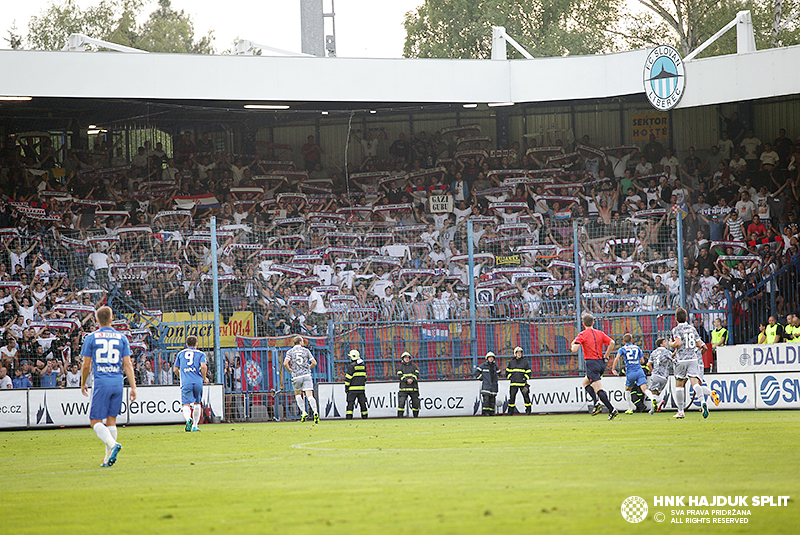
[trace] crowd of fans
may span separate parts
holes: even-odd
[[[720,142],[709,148],[681,147],[682,161],[652,135],[644,146],[601,147],[587,136],[578,141],[567,131],[560,140],[530,136],[506,149],[496,149],[475,125],[453,127],[428,135],[423,132],[389,141],[382,129],[350,133],[363,155],[359,169],[341,170],[310,135],[298,152],[273,142],[252,145],[243,156],[217,151],[207,132],[195,139],[188,131],[174,141],[172,155],[146,142],[128,162],[119,148],[97,136],[91,150],[54,151],[50,138],[42,134],[4,138],[0,155],[0,237],[1,377],[10,376],[14,386],[76,386],[82,333],[94,329],[93,308],[113,298],[117,310],[130,313],[121,328],[130,331],[142,384],[173,383],[169,368],[159,369],[149,356],[154,340],[146,319],[170,312],[212,311],[211,217],[216,216],[220,308],[225,323],[235,311],[251,311],[259,318],[257,335],[326,332],[331,318],[339,330],[382,322],[430,322],[468,318],[468,220],[472,220],[478,317],[487,319],[575,317],[575,257],[580,269],[582,309],[597,312],[647,312],[673,308],[680,291],[680,267],[691,309],[729,311],[735,303],[743,319],[751,308],[767,306],[763,295],[747,293],[786,265],[799,261],[800,142],[793,144],[782,129],[775,142],[762,142],[735,117],[726,120]],[[780,314],[797,308],[795,295],[779,296]],[[681,218],[684,236],[684,266],[679,266],[677,223]],[[574,251],[574,221],[577,225],[578,251]],[[709,326],[719,312],[702,317]]]

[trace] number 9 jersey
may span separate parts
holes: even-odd
[[[123,386],[123,368],[122,359],[131,355],[129,343],[125,335],[110,327],[102,327],[94,332],[87,335],[84,341],[81,354],[85,358],[91,358],[95,386]]]

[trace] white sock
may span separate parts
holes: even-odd
[[[109,449],[115,446],[116,442],[108,428],[101,422],[97,422],[93,428],[98,437]]]
[[[700,385],[705,396],[710,396],[712,392],[712,391],[708,386],[704,385]]]
[[[307,398],[311,406],[312,410],[314,414],[318,414],[318,410],[316,401],[313,395],[308,395]]]
[[[698,384],[692,386],[696,396],[701,401],[702,404],[705,404],[707,400],[706,399],[706,395],[704,392],[702,385]]]
[[[635,410],[635,406],[632,401],[632,399],[631,392],[626,390],[625,392],[624,390],[624,398],[628,406],[629,410]]]
[[[106,426],[111,435],[115,442],[116,444],[117,436],[117,429],[116,425],[112,426]],[[111,450],[111,448],[106,445],[106,460],[110,454]]]
[[[305,405],[303,398],[301,394],[299,394],[295,396],[298,406],[302,414],[306,414]]]
[[[187,420],[187,423],[189,419],[192,418],[192,410],[190,405],[183,405],[182,408],[183,415],[186,422]]]
[[[677,387],[674,395],[676,404],[678,409],[678,413],[684,413],[685,397],[685,391],[684,387]]]
[[[200,404],[196,404],[194,405],[193,416],[193,425],[194,427],[198,427],[201,417],[202,409]]]
[[[644,395],[645,395],[647,399],[652,400],[655,398],[652,392],[649,389],[644,391]]]

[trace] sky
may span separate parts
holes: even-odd
[[[172,7],[191,16],[195,26],[195,36],[204,35],[209,30],[214,30],[214,47],[217,52],[232,48],[235,38],[245,39],[264,45],[295,52],[301,52],[300,21],[300,0],[171,0]],[[403,23],[405,13],[417,8],[423,0],[323,0],[323,10],[330,13],[332,1],[334,6],[337,44],[337,56],[342,57],[391,58],[402,57],[405,34]],[[27,0],[23,2],[3,0],[0,12],[0,48],[9,48],[5,39],[12,24],[16,20],[17,34],[26,35],[29,19],[45,10],[52,0]],[[82,9],[98,4],[100,0],[74,0]],[[149,0],[142,11],[147,17],[157,6],[156,0]]]

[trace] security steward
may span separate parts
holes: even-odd
[[[361,419],[368,419],[367,400],[365,394],[365,385],[367,376],[365,363],[357,350],[351,350],[348,355],[351,361],[346,371],[345,380],[345,391],[347,396],[346,419],[352,419],[356,400],[359,404],[361,409]]]
[[[792,314],[788,314],[786,319],[787,323],[784,329],[784,338],[787,343],[800,343],[800,321],[798,321],[798,317]]]
[[[783,326],[777,323],[775,316],[770,316],[768,320],[768,325],[766,326],[765,333],[766,336],[765,343],[769,344],[782,342],[783,340],[784,331]]]
[[[407,398],[411,397],[412,412],[414,417],[418,417],[420,409],[420,402],[418,381],[420,373],[416,365],[411,362],[411,356],[409,352],[404,352],[401,357],[401,363],[397,372],[400,384],[398,396],[398,417],[404,417]]]
[[[482,402],[482,414],[485,416],[495,416],[496,397],[498,393],[498,387],[499,369],[495,361],[495,354],[492,352],[487,352],[485,362],[476,368],[476,377],[482,380],[481,390]]]
[[[518,392],[522,392],[526,410],[526,414],[531,415],[531,407],[530,388],[527,381],[530,379],[531,369],[528,361],[523,358],[523,349],[519,346],[514,349],[514,357],[508,361],[506,372],[507,377],[510,381],[510,388],[508,408],[508,416],[515,415],[515,404]]]

